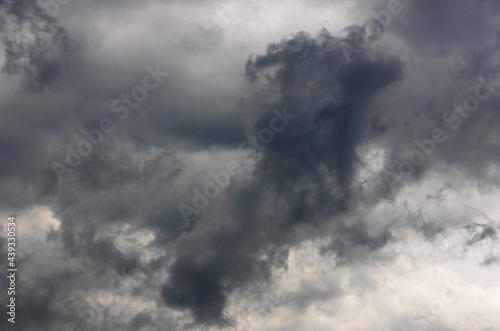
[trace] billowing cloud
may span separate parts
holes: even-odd
[[[0,215],[0,262],[8,266],[7,216],[16,215],[16,326],[4,319],[0,323],[22,330],[353,330],[497,330],[500,292],[497,282],[500,264],[498,195],[499,100],[498,5],[494,0],[428,1],[289,1],[245,3],[231,0],[209,1],[12,1],[0,1],[1,72],[0,77]],[[5,291],[0,297],[5,304],[10,297]]]

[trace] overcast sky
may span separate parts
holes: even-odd
[[[0,0],[0,263],[7,270],[7,216],[17,217],[17,257],[16,325],[10,324],[2,312],[1,330],[103,330],[396,331],[500,331],[500,158],[500,3],[496,0],[253,0],[145,0]],[[0,297],[3,308],[9,301],[4,277]]]

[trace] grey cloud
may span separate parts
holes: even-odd
[[[467,245],[469,246],[477,243],[487,238],[497,239],[496,238],[496,230],[492,227],[488,225],[484,225],[474,224],[473,227],[476,233],[474,234],[472,238],[467,241]]]
[[[340,46],[341,40],[324,31],[315,39],[301,32],[294,38],[270,45],[266,54],[249,60],[246,65],[247,77],[253,82],[269,69],[276,68],[273,76],[268,78],[270,90],[276,87],[281,91],[280,103],[259,105],[268,111],[257,114],[257,120],[252,124],[256,131],[270,121],[272,108],[282,109],[285,105],[288,113],[296,115],[296,119],[259,154],[257,166],[252,179],[243,187],[231,186],[228,201],[232,206],[230,215],[205,215],[204,221],[221,229],[209,230],[200,224],[179,248],[180,255],[170,269],[169,279],[162,290],[163,301],[170,307],[190,309],[197,323],[228,324],[224,314],[227,293],[256,279],[268,277],[271,265],[283,265],[282,256],[286,256],[287,247],[296,240],[292,234],[294,227],[300,224],[320,224],[336,214],[347,211],[351,198],[349,190],[356,157],[353,150],[363,137],[357,126],[366,116],[364,109],[371,96],[400,78],[402,69],[398,59],[368,55],[360,56],[347,66]],[[388,242],[388,232],[373,238],[363,232],[339,228],[348,245],[364,245],[370,250],[379,248]],[[265,196],[272,196],[280,211],[271,216],[256,211],[268,209]],[[319,168],[325,166],[335,184],[327,185]],[[256,257],[262,250],[269,257],[264,261],[258,261]],[[223,224],[212,218],[223,217]],[[341,255],[342,249],[335,249]],[[232,223],[226,225],[226,219]]]
[[[272,42],[262,53],[244,40],[227,40],[230,33],[221,26],[202,24],[197,1],[162,3],[172,5],[161,20],[169,23],[145,22],[158,2],[107,1],[75,2],[61,7],[60,18],[51,18],[32,1],[0,1],[2,44],[6,53],[2,79],[23,78],[16,95],[2,95],[0,130],[0,209],[19,212],[35,205],[48,206],[61,226],[44,234],[67,273],[54,269],[29,284],[20,282],[24,329],[59,330],[71,322],[82,329],[190,329],[240,327],[231,318],[230,295],[268,282],[276,270],[286,270],[290,250],[306,240],[320,238],[327,244],[316,248],[342,271],[360,264],[371,265],[371,259],[393,259],[382,250],[401,238],[402,229],[419,232],[429,246],[451,233],[448,228],[464,220],[434,219],[411,213],[393,216],[392,210],[373,217],[361,209],[400,201],[403,190],[389,191],[382,177],[373,179],[375,189],[367,190],[355,177],[372,163],[360,159],[358,148],[374,143],[385,151],[382,162],[386,166],[437,126],[445,126],[440,117],[457,95],[468,94],[479,76],[498,72],[497,2],[489,1],[415,1],[381,34],[375,33],[366,47],[346,61],[341,43],[354,43],[360,25],[349,25],[340,38],[323,29],[316,37],[300,32],[280,41]],[[453,180],[476,181],[484,193],[498,186],[498,179],[486,169],[498,160],[497,95],[492,95],[457,131],[447,131],[451,138],[405,184],[416,184],[433,170],[459,166],[467,177]],[[197,159],[206,158],[208,163],[223,153],[234,153],[245,137],[255,137],[276,115],[273,109],[297,116],[261,151],[250,153],[249,161],[255,165],[253,173],[230,180],[232,184],[205,209],[191,228],[186,227],[177,207],[191,192]],[[102,288],[98,276],[109,273],[128,281],[132,298],[157,306],[155,312],[133,307],[123,321],[107,314],[102,324],[95,326],[78,313],[85,299],[74,291],[85,283],[91,291]],[[65,159],[65,146],[75,146],[81,138],[80,131],[95,128],[98,120],[109,116],[119,128],[60,183],[50,167],[51,161]],[[121,123],[110,110],[111,102],[140,82],[146,66],[158,64],[173,74]],[[339,287],[326,294],[309,282],[297,292],[281,300],[279,306],[294,308],[297,316],[310,305],[345,295]],[[495,219],[485,226],[473,225],[465,242],[467,251],[478,248],[480,242],[498,237]],[[458,191],[455,186],[433,192],[429,189],[424,209],[446,202],[447,190]],[[494,266],[499,260],[493,253],[484,257],[483,266]],[[391,322],[394,327],[407,327],[407,319],[396,315]],[[126,26],[144,34],[122,37],[119,31]],[[147,241],[144,248],[127,237],[134,234]],[[183,5],[191,8],[193,15],[178,15]],[[174,311],[186,312],[178,320],[167,314]],[[0,253],[6,257],[5,243],[0,236]],[[124,251],[117,239],[124,240],[129,251]],[[107,16],[117,18],[117,22],[105,21]],[[9,33],[22,27],[20,35]],[[158,312],[167,312],[163,322]],[[70,13],[77,9],[80,19]]]
[[[10,75],[23,74],[26,88],[33,91],[42,90],[54,84],[61,71],[62,63],[76,50],[77,46],[67,35],[65,29],[60,26],[55,19],[51,18],[38,6],[34,0],[24,0],[20,1],[2,1],[0,9],[2,15],[1,22],[3,32],[1,36],[5,54],[5,61],[2,68],[2,73]]]
[[[494,265],[500,263],[500,257],[496,256],[492,254],[489,254],[489,255],[485,257],[483,262],[480,264],[484,266],[489,266]]]

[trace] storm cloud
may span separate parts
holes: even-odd
[[[5,223],[0,223],[0,262],[8,266],[7,216],[16,215],[16,261],[18,268],[15,325],[3,318],[1,327],[23,330],[425,330],[498,330],[499,217],[499,157],[500,135],[499,5],[494,0],[428,1],[251,1],[114,1],[0,1],[0,211]],[[2,284],[1,302],[10,300]],[[54,163],[64,168],[63,176],[54,169]]]

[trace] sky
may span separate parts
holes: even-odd
[[[9,278],[1,281],[2,330],[118,330],[379,331],[500,331],[500,203],[500,3],[495,0],[253,0],[142,0],[0,0],[0,264],[7,271],[9,251],[8,218],[15,216],[16,261],[15,323],[8,322]]]

